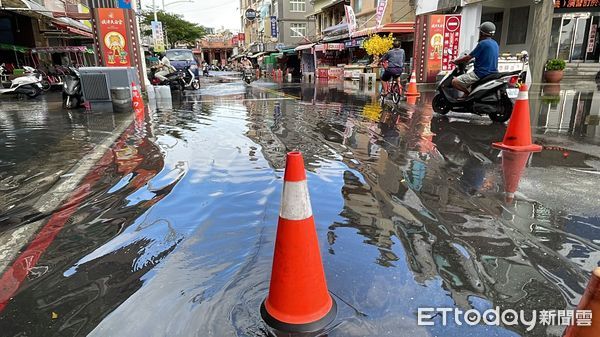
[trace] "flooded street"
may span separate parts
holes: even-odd
[[[491,123],[488,118],[464,114],[436,115],[431,108],[432,92],[424,93],[416,106],[380,107],[374,90],[360,90],[350,83],[280,84],[257,81],[250,86],[228,79],[205,84],[199,92],[174,97],[172,104],[150,103],[145,115],[105,114],[61,111],[60,97],[34,101],[0,103],[0,243],[12,242],[13,251],[2,248],[4,268],[0,281],[0,329],[5,336],[271,336],[275,333],[262,321],[258,307],[267,295],[282,188],[286,152],[297,150],[303,152],[312,204],[328,286],[338,305],[338,316],[323,336],[443,336],[448,337],[561,336],[564,327],[538,325],[530,331],[523,325],[484,326],[450,323],[443,327],[439,315],[434,326],[417,325],[417,308],[491,309],[532,311],[573,309],[578,304],[590,274],[600,259],[600,190],[600,137],[598,92],[557,91],[553,99],[531,96],[533,135],[545,149],[526,158],[513,158],[490,145],[504,136],[506,125]],[[72,176],[81,158],[96,151],[99,157],[54,209],[43,208],[44,200],[55,199],[54,185]],[[516,172],[510,161],[527,160],[525,171]],[[114,145],[102,148],[117,129]]]

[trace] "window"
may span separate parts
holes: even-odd
[[[307,24],[305,23],[292,23],[291,26],[291,37],[304,37],[306,36]]]
[[[522,44],[526,44],[527,33],[529,18],[529,13],[530,7],[529,6],[525,7],[510,8],[509,25],[510,29],[508,30],[507,39],[507,45]]]
[[[354,7],[353,9],[355,13],[360,13],[362,10],[362,0],[355,0],[354,3]]]
[[[305,0],[290,0],[290,12],[306,12],[306,4]]]
[[[482,22],[490,21],[496,25],[496,32],[493,38],[500,46],[502,39],[502,27],[504,14],[503,11],[502,12],[488,13],[482,13],[481,19],[481,23]]]

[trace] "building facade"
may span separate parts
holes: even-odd
[[[88,64],[93,62],[93,37],[89,15],[90,11],[87,2],[76,1],[40,0],[2,0],[0,14],[0,59],[10,67],[19,68],[25,65],[37,67],[40,63],[47,64],[63,65],[78,64]]]
[[[313,4],[308,0],[291,0],[287,1],[279,0],[240,0],[242,30],[243,30],[245,37],[243,44],[246,50],[252,53],[269,52],[281,51],[291,49],[314,38],[316,34],[314,20],[309,14],[313,12]],[[257,14],[256,18],[252,21],[245,17],[248,9],[254,10]]]
[[[208,35],[198,41],[196,50],[195,48],[193,53],[199,55],[202,62],[214,65],[225,65],[229,59],[233,56],[233,52],[235,47],[233,41],[233,34],[228,31]]]

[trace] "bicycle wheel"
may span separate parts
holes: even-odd
[[[391,91],[392,95],[391,94],[392,101],[396,104],[398,104],[400,101],[400,90],[398,85],[395,81],[392,85]]]
[[[385,98],[386,96],[384,94],[384,90],[383,87],[380,91],[379,96],[379,100],[381,108],[382,107],[385,105]]]

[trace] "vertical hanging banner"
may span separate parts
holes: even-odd
[[[123,9],[113,8],[97,8],[97,24],[99,36],[98,36],[100,47],[102,54],[102,63],[108,66],[131,66],[131,49],[128,42],[127,27],[125,20],[125,14]]]
[[[346,19],[348,26],[349,37],[352,38],[353,35],[356,30],[357,27],[356,18],[353,8],[351,6],[345,5],[345,9]]]
[[[152,35],[154,48],[154,52],[158,52],[157,53],[165,51],[164,34],[162,26],[162,23],[159,21],[151,21]]]
[[[444,29],[444,40],[443,47],[442,66],[442,70],[445,71],[454,70],[455,65],[451,62],[458,57],[459,49],[458,51],[460,34],[461,22],[461,15],[446,15]]]
[[[428,54],[427,52],[428,66],[427,77],[429,82],[435,82],[435,78],[442,68],[442,63],[444,43],[444,35],[445,15],[432,15],[428,18],[430,19],[430,24],[428,44]]]
[[[270,18],[271,36],[271,37],[276,38],[278,37],[278,32],[277,17],[275,16],[271,16]]]
[[[382,26],[381,25],[383,18],[387,5],[387,0],[378,0],[378,2],[376,10],[376,25],[378,28]]]

